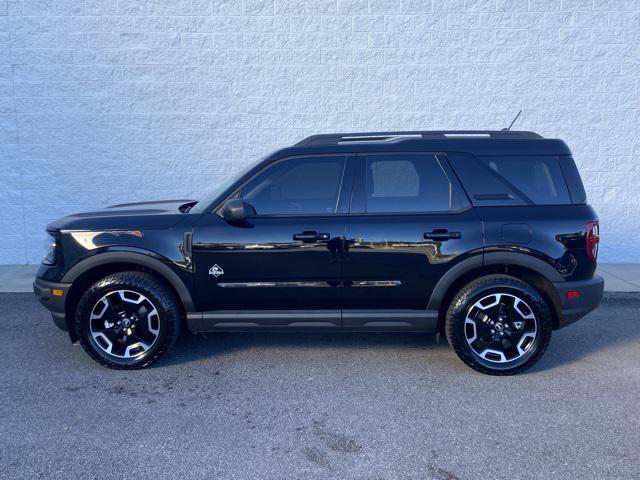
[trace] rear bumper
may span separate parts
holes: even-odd
[[[51,312],[55,325],[62,330],[66,331],[67,327],[65,317],[65,303],[71,284],[67,283],[51,282],[36,278],[33,284],[33,290],[40,303],[44,306]],[[52,290],[54,289],[60,290],[64,293],[60,296],[53,295]]]
[[[604,289],[604,281],[602,277],[596,275],[592,279],[584,281],[555,283],[554,284],[558,292],[561,304],[561,313],[558,328],[564,327],[582,318],[595,309],[601,301]],[[567,291],[575,291],[579,292],[579,297],[572,299],[568,299],[566,295]]]

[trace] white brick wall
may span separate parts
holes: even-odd
[[[506,126],[520,108],[525,110],[516,127],[567,140],[573,150],[591,201],[601,216],[603,261],[640,262],[640,84],[640,1],[624,0],[241,0],[0,0],[0,263],[39,262],[45,223],[64,214],[118,202],[174,197],[198,197],[222,178],[265,153],[316,132],[390,129],[499,128]]]

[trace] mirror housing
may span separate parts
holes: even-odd
[[[220,216],[226,221],[230,223],[240,223],[245,221],[247,217],[246,207],[244,202],[243,202],[242,198],[233,198],[226,201],[223,205],[220,210]]]

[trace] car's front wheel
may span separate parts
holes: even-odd
[[[181,310],[172,292],[160,281],[152,275],[144,272],[129,271],[108,275],[92,285],[81,297],[76,310],[75,325],[79,340],[85,350],[94,360],[107,367],[118,369],[133,369],[145,367],[157,360],[166,350],[170,348],[178,337],[181,323]]]
[[[528,284],[514,277],[506,275],[489,275],[477,279],[464,286],[453,299],[447,312],[445,322],[445,328],[448,341],[461,360],[472,368],[483,373],[497,375],[512,375],[525,370],[530,367],[542,356],[550,341],[553,324],[551,313],[547,304],[538,291]]]

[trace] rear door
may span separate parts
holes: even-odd
[[[429,330],[433,325],[434,319],[419,315],[426,310],[432,289],[443,274],[460,260],[473,253],[481,253],[483,244],[481,224],[443,155],[428,153],[385,153],[358,156],[353,198],[345,236],[347,245],[343,265],[343,325],[345,329],[378,328],[383,324],[392,329],[414,328]]]

